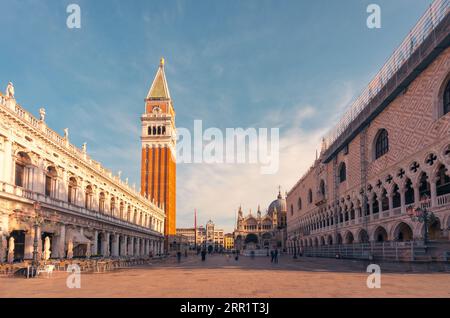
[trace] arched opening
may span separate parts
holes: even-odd
[[[314,238],[314,246],[317,247],[318,247],[319,243],[318,242],[318,238],[316,238],[318,237]]]
[[[258,238],[256,234],[251,233],[247,235],[245,239],[245,244],[253,243],[256,244],[258,243]]]
[[[381,210],[384,211],[389,210],[389,200],[387,196],[387,190],[385,189],[383,189],[381,197]]]
[[[450,112],[450,80],[449,80],[444,91],[443,98],[443,113],[444,115]]]
[[[41,235],[41,245],[42,249],[41,252],[42,254],[45,250],[45,241],[46,237],[49,237],[50,247],[51,250],[55,249],[54,248],[54,233],[48,232],[42,232]]]
[[[374,156],[375,160],[376,160],[386,154],[389,150],[389,142],[388,133],[386,129],[380,129],[377,134],[375,140],[375,151]]]
[[[450,178],[447,174],[447,170],[449,170],[444,166],[446,165],[440,165],[436,175],[437,178],[436,183],[436,188],[437,196],[445,195],[446,194],[450,193]]]
[[[328,235],[327,240],[327,245],[333,245],[333,239],[331,235]]]
[[[31,160],[29,156],[24,152],[19,152],[16,159],[15,164],[15,185],[21,187],[28,188],[29,170],[30,172],[29,167],[31,164]]]
[[[388,241],[388,235],[386,230],[381,226],[378,226],[374,232],[374,241],[379,242],[384,242]]]
[[[109,237],[109,256],[112,256],[113,254],[113,248],[114,240],[114,236],[110,234]]]
[[[10,233],[10,235],[7,239],[7,251],[9,250],[10,238],[14,238],[14,262],[22,262],[24,258],[25,250],[25,231],[21,230],[15,230]]]
[[[133,241],[133,255],[138,255],[138,240],[136,237]]]
[[[353,236],[352,232],[347,232],[345,236],[345,244],[353,244],[354,240],[354,236]]]
[[[323,236],[321,237],[320,238],[320,245],[323,246],[325,245],[325,240]]]
[[[138,213],[137,209],[134,209],[133,218],[133,222],[131,223],[137,224]]]
[[[375,214],[379,213],[380,209],[379,208],[379,204],[378,197],[376,193],[373,194],[372,205],[372,213]]]
[[[103,233],[99,233],[97,239],[97,255],[104,255],[103,244],[105,238]]]
[[[326,191],[325,188],[325,184],[324,180],[321,180],[320,183],[319,187],[319,191],[322,197],[325,198]]]
[[[401,223],[397,225],[394,231],[394,239],[397,241],[401,242],[405,241],[409,241],[413,240],[413,232],[410,226],[407,224],[403,222],[401,222]]]
[[[115,202],[116,202],[114,197],[111,197],[110,202],[110,212],[112,216],[116,216],[116,209]]]
[[[440,218],[435,218],[432,223],[428,225],[428,238],[431,240],[438,240],[442,239],[442,236],[441,223],[439,219]],[[424,235],[424,226],[422,230],[422,235]]]
[[[124,210],[125,208],[123,200],[121,203],[120,201],[119,214],[120,219],[122,219],[123,221],[124,217]]]
[[[360,230],[358,237],[358,241],[361,243],[368,243],[369,241],[369,236],[366,230],[362,229],[363,230]]]
[[[343,241],[342,237],[340,233],[339,234],[338,232],[336,241],[338,245],[342,245]]]
[[[394,184],[393,189],[393,194],[392,198],[393,202],[393,208],[397,208],[401,206],[401,198],[398,185],[396,184]]]
[[[68,202],[72,204],[74,204],[76,203],[77,187],[77,181],[75,177],[71,177],[69,178],[68,193]]]
[[[412,181],[409,179],[407,179],[405,185],[405,203],[406,205],[410,205],[414,203],[415,198],[414,197],[414,189],[412,185]]]
[[[106,199],[104,191],[103,193],[102,191],[99,195],[99,212],[104,213],[105,211],[105,201]]]
[[[428,181],[429,178],[425,172],[422,172],[422,173],[419,180],[419,190],[420,200],[422,200],[427,197],[430,198],[431,196],[431,189],[430,184]]]
[[[56,186],[57,172],[55,167],[50,165],[47,169],[45,179],[45,195],[50,197],[54,197],[56,193]]]
[[[297,206],[298,210],[301,210],[302,208],[302,201],[300,197],[299,197],[297,202]]]
[[[93,192],[91,184],[86,187],[85,194],[85,208],[91,210],[89,209],[93,209],[92,208]]]
[[[309,203],[311,204],[313,200],[312,190],[310,188],[308,191],[308,203]]]
[[[127,210],[127,214],[126,218],[127,222],[130,222],[131,218],[131,207],[132,206],[128,205]]]
[[[343,161],[339,166],[339,182],[341,183],[345,181],[346,181],[346,165]]]

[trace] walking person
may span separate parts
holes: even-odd
[[[206,257],[206,250],[203,249],[201,252],[201,257],[202,261],[205,261]]]
[[[177,254],[177,262],[180,263],[181,261],[181,251],[178,251]]]
[[[274,259],[275,255],[273,250],[272,249],[270,253],[271,255],[271,263],[274,263]]]
[[[278,261],[278,249],[275,249],[274,256],[274,261],[277,265]]]

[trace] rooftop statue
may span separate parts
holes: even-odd
[[[14,99],[15,91],[14,92],[14,87],[12,82],[9,82],[6,89],[6,96],[7,98],[11,98]]]

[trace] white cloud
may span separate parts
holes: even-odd
[[[233,231],[238,207],[242,204],[245,214],[251,209],[254,214],[259,204],[263,214],[272,200],[276,199],[278,186],[281,185],[283,194],[291,188],[311,165],[315,158],[316,150],[320,150],[320,140],[336,120],[335,116],[324,116],[311,105],[296,105],[288,108],[279,107],[262,114],[259,120],[254,123],[255,127],[280,127],[280,168],[277,174],[271,175],[261,175],[259,165],[218,164],[214,165],[204,164],[182,164],[178,166],[177,187],[177,227],[184,227],[193,226],[194,214],[194,209],[197,209],[197,224],[205,224],[210,218],[220,227],[229,232]],[[354,96],[353,86],[349,83],[328,99],[335,102],[330,103],[331,113],[340,113]],[[304,128],[312,121],[319,121],[318,128]]]

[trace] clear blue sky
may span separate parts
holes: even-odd
[[[283,169],[278,175],[265,179],[242,166],[222,168],[199,165],[178,165],[178,226],[189,226],[192,222],[192,208],[199,208],[199,222],[204,223],[210,218],[227,230],[232,230],[235,212],[239,204],[254,211],[259,202],[263,210],[276,195],[278,183],[287,191],[306,169],[314,156],[311,144],[318,145],[321,134],[336,120],[346,104],[361,91],[430,4],[432,0],[313,0],[230,0],[147,1],[62,0],[1,0],[2,16],[0,27],[2,31],[0,57],[0,87],[3,92],[8,81],[13,81],[18,102],[35,115],[40,107],[46,107],[48,125],[59,132],[69,126],[71,142],[80,146],[86,140],[90,155],[115,172],[120,170],[139,186],[140,117],[144,106],[143,101],[154,75],[161,55],[166,58],[166,72],[177,115],[177,126],[191,128],[195,119],[202,119],[204,127],[280,127],[281,138],[289,141],[295,158],[283,161]],[[371,3],[380,4],[382,11],[382,29],[374,30],[366,28],[366,6]],[[81,6],[82,29],[72,31],[66,27],[66,6],[75,2]],[[299,134],[306,138],[297,140],[294,135]]]

